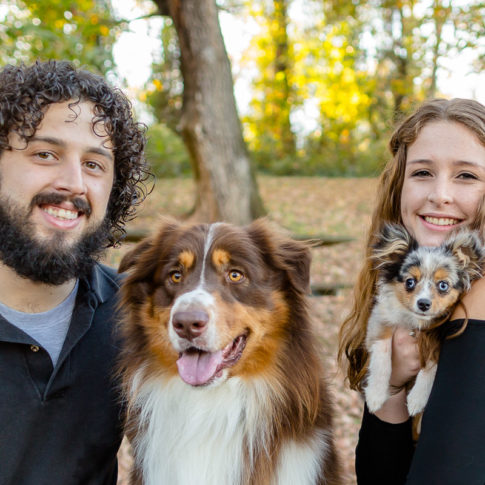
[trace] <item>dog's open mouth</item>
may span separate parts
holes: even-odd
[[[227,345],[224,349],[214,352],[209,352],[193,347],[186,350],[181,353],[177,362],[179,374],[183,381],[193,386],[201,386],[209,384],[214,379],[222,374],[223,369],[235,365],[239,360],[246,345],[247,337],[247,333],[239,336]]]

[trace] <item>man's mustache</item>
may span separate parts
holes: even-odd
[[[83,213],[89,217],[92,211],[91,206],[88,201],[80,197],[71,197],[66,194],[62,194],[54,192],[48,193],[40,193],[34,196],[30,204],[31,211],[35,206],[49,204],[58,205],[62,203],[67,201],[72,203],[75,209]]]

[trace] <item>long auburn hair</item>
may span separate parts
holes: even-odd
[[[408,146],[414,142],[425,125],[438,121],[450,121],[462,124],[476,135],[481,144],[485,146],[485,106],[474,100],[456,98],[451,100],[435,99],[423,103],[416,111],[401,122],[392,135],[389,144],[392,157],[386,165],[379,179],[376,202],[367,238],[364,262],[354,287],[354,297],[352,309],[340,328],[338,358],[340,364],[346,371],[348,381],[351,389],[362,391],[363,379],[367,371],[369,355],[364,345],[368,321],[373,305],[376,291],[377,273],[370,257],[373,245],[384,222],[402,223],[401,212],[401,196],[404,179]],[[474,221],[471,225],[473,229],[483,229],[485,218],[485,206],[483,198]]]

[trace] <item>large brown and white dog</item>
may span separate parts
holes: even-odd
[[[121,307],[125,314],[123,322],[124,347],[121,364],[124,394],[128,404],[127,434],[134,448],[135,460],[132,483],[148,485],[291,485],[340,484],[339,468],[332,435],[332,408],[323,378],[305,300],[309,285],[310,253],[306,245],[275,234],[260,220],[245,228],[222,223],[189,226],[166,220],[157,234],[140,243],[123,258],[119,271],[128,271],[122,290]]]

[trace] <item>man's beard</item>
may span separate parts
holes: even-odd
[[[82,235],[78,241],[68,245],[64,243],[65,234],[59,233],[43,241],[36,239],[34,224],[28,219],[33,208],[40,199],[45,202],[60,203],[64,197],[53,194],[39,195],[32,202],[30,211],[22,210],[4,197],[0,197],[0,258],[3,263],[14,270],[17,274],[32,281],[53,285],[59,285],[72,279],[81,277],[89,273],[94,263],[105,250],[109,232],[109,224],[106,218],[99,226]],[[87,217],[91,209],[85,211]]]

